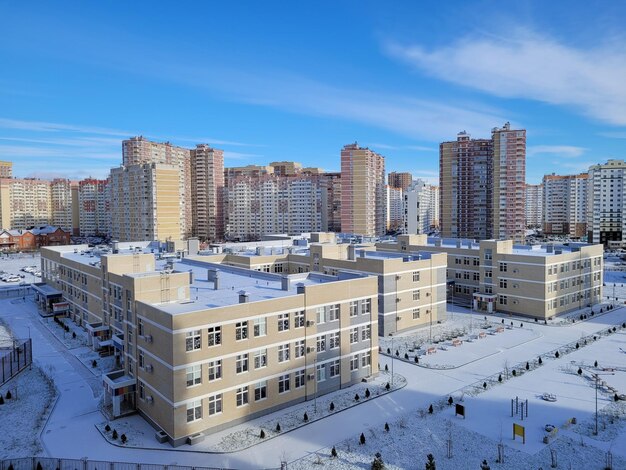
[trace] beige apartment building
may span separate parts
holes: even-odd
[[[424,235],[398,236],[398,242],[376,244],[377,250],[407,253],[422,252],[442,252],[447,254],[449,299],[469,306],[478,311],[508,313],[540,319],[552,318],[561,314],[595,305],[602,300],[603,274],[603,245],[572,243],[568,245],[515,245],[509,240],[483,240],[479,242],[461,239],[429,239]]]
[[[378,372],[377,312],[379,295],[377,277],[339,269],[335,275],[308,271],[304,265],[290,265],[289,253],[274,256],[221,254],[170,260],[161,251],[162,246],[154,242],[115,243],[112,248],[89,248],[85,245],[45,248],[41,251],[44,283],[36,286],[36,298],[43,310],[66,313],[89,331],[94,349],[114,348],[119,370],[104,375],[105,411],[112,418],[136,410],[157,429],[157,438],[177,444],[198,442],[206,434],[355,383]],[[252,270],[234,265],[247,258]],[[269,260],[277,272],[270,272]]]
[[[0,179],[7,178],[12,178],[13,176],[13,172],[12,170],[13,166],[13,162],[9,161],[1,161],[0,159]]]
[[[343,146],[341,153],[341,226],[342,232],[367,237],[374,237],[384,235],[386,231],[385,166],[385,157],[367,148],[361,147],[356,143]]]
[[[526,217],[526,226],[529,228],[540,228],[543,224],[543,216],[544,198],[543,194],[544,188],[544,183],[535,185],[531,184],[526,184],[526,205],[525,209]]]
[[[198,237],[203,240],[214,241],[223,240],[225,232],[224,219],[224,159],[223,150],[216,149],[204,144],[200,144],[191,150],[191,202],[193,213],[192,218],[193,222],[192,231],[193,236]]]
[[[112,169],[110,173],[110,179],[111,237],[119,241],[146,240],[181,240],[184,236],[181,226],[180,207],[180,182],[181,172],[177,166],[153,163],[130,165]]]
[[[573,175],[557,175],[553,174],[543,176],[543,230],[546,235],[563,235],[578,239],[587,235],[587,226],[586,222],[587,216],[588,175],[584,173]]]
[[[191,150],[174,145],[169,142],[160,143],[151,141],[142,136],[138,136],[122,141],[123,166],[127,166],[151,163],[170,165],[176,167],[180,173],[179,182],[179,195],[178,200],[180,220],[179,225],[183,237],[187,237],[191,233],[192,225],[191,180],[192,176],[191,167]],[[131,237],[128,241],[136,239]]]
[[[79,234],[82,236],[107,236],[110,232],[111,219],[110,214],[111,205],[110,188],[108,179],[103,180],[91,178],[87,178],[78,182],[78,200]]]
[[[413,178],[411,173],[407,172],[390,172],[388,175],[388,186],[406,191],[413,182]]]

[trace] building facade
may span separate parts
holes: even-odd
[[[587,226],[586,222],[587,214],[588,180],[588,175],[584,173],[576,175],[545,175],[543,179],[543,199],[544,215],[543,232],[548,235],[560,235],[578,239],[587,235]]]
[[[96,236],[105,237],[109,235],[111,231],[111,209],[109,179],[103,179],[87,178],[78,182],[79,231],[80,236]]]
[[[406,191],[413,182],[413,178],[411,173],[407,172],[390,172],[388,175],[388,186]]]
[[[545,320],[575,310],[587,308],[601,302],[603,285],[603,245],[575,244],[538,246],[514,245],[512,241],[490,240],[475,241],[459,239],[429,239],[424,235],[398,236],[398,243],[381,243],[376,245],[377,250],[411,253],[428,251],[447,254],[449,299],[471,307],[475,310],[491,313],[496,311]]]
[[[9,161],[0,161],[0,179],[7,178],[12,178],[13,176],[12,168],[13,166],[13,162]]]
[[[112,169],[110,173],[110,185],[111,235],[113,239],[120,241],[143,240],[181,240],[185,236],[181,229],[180,204],[180,182],[181,172],[177,166],[153,163],[136,164]]]
[[[56,246],[69,244],[71,239],[71,233],[59,227],[45,226],[26,230],[19,230],[15,229],[9,230],[4,229],[0,230],[0,251],[4,252],[27,251],[33,251],[46,246]]]
[[[341,151],[341,178],[342,184],[341,207],[341,226],[342,232],[360,235],[367,237],[375,237],[385,234],[385,161],[383,156],[367,148],[363,148],[355,143],[344,146]]]
[[[52,225],[60,227],[65,231],[72,233],[74,226],[72,196],[72,187],[76,184],[67,179],[55,178],[50,183],[50,189],[51,219]]]
[[[457,140],[440,144],[440,224],[443,237],[487,239],[510,239],[516,242],[523,242],[525,238],[525,170],[526,136],[525,130],[512,130],[508,122],[501,128],[493,128],[491,139],[473,139],[464,131],[457,135]]]
[[[533,184],[526,184],[526,226],[529,228],[537,228],[543,226],[543,208],[544,204],[543,193],[544,184],[531,185]]]
[[[606,163],[590,166],[588,174],[588,194],[587,221],[588,241],[594,243],[601,243],[609,248],[619,248],[624,246],[626,227],[626,218],[625,189],[626,163],[622,160],[610,160]]]
[[[203,240],[214,241],[223,240],[225,235],[224,218],[224,160],[223,151],[201,143],[191,150],[191,197],[193,213],[193,223],[192,234]]]
[[[96,252],[85,245],[42,249],[42,269],[47,288],[38,287],[37,301],[47,310],[47,297],[38,293],[61,293],[67,315],[88,329],[94,349],[114,348],[119,370],[104,375],[104,411],[111,418],[137,411],[174,445],[198,442],[204,435],[356,383],[378,372],[377,312],[378,290],[376,277],[347,272],[336,275],[313,273],[289,274],[288,257],[280,261],[281,274],[232,266],[237,259],[231,255],[200,256],[173,262],[158,261],[152,251],[159,252],[159,244],[135,242],[115,245],[112,252]]]
[[[387,185],[385,189],[386,201],[386,230],[389,232],[396,232],[403,227],[404,211],[404,192],[402,189],[393,187]]]
[[[436,228],[438,223],[437,211],[439,202],[438,199],[438,188],[418,179],[404,192],[403,217],[403,234],[427,234]]]

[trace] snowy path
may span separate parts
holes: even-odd
[[[97,408],[98,400],[92,391],[94,384],[99,387],[99,380],[77,359],[60,345],[59,341],[40,323],[32,302],[13,304],[3,301],[0,305],[0,313],[18,336],[27,336],[27,326],[31,327],[35,360],[42,368],[50,370],[60,393],[59,401],[43,434],[44,445],[50,455],[58,457],[102,459],[120,461],[230,467],[240,469],[278,467],[281,459],[294,460],[348,438],[355,438],[368,427],[382,428],[387,421],[392,421],[404,416],[408,419],[416,419],[415,410],[426,407],[432,402],[484,377],[501,371],[506,361],[511,365],[535,358],[564,344],[626,320],[626,309],[615,310],[601,317],[563,328],[531,325],[541,336],[531,341],[508,349],[504,348],[496,354],[481,359],[454,370],[432,370],[420,368],[400,361],[394,363],[395,371],[405,376],[409,383],[402,390],[350,409],[332,418],[319,421],[247,450],[227,455],[213,455],[196,452],[167,449],[160,451],[121,448],[108,444],[96,430],[95,425],[103,420]],[[389,358],[381,357],[381,367],[391,364]],[[207,439],[218,439],[217,435]]]

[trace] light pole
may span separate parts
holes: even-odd
[[[604,375],[614,375],[614,373],[606,373],[602,374],[596,373],[592,373],[595,379],[595,426],[594,435],[598,435],[598,386],[599,376]]]

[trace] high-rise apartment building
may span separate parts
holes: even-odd
[[[79,231],[80,236],[107,236],[110,232],[110,227],[111,221],[110,212],[111,206],[110,202],[109,183],[108,179],[103,180],[91,178],[87,178],[78,182]]]
[[[13,178],[1,180],[0,185],[0,206],[2,210],[2,222],[3,228],[21,229],[22,230],[37,226],[49,225],[52,221],[51,188],[50,181],[28,178]]]
[[[403,195],[404,200],[403,209],[403,234],[426,234],[435,228],[437,223],[438,195],[438,187],[427,184],[425,181],[419,179],[414,181],[408,189]]]
[[[403,227],[404,211],[404,192],[402,189],[393,187],[387,185],[385,189],[386,199],[386,230],[394,232],[399,230]]]
[[[191,150],[191,196],[193,215],[193,223],[192,234],[204,240],[213,241],[224,240],[224,158],[222,150],[215,149],[205,144],[200,144]]]
[[[177,167],[180,173],[179,184],[179,196],[178,200],[180,216],[179,227],[184,238],[191,233],[192,227],[191,177],[190,150],[186,148],[175,146],[168,142],[162,143],[152,142],[141,136],[122,141],[123,161],[124,166],[148,163],[153,163],[171,165]]]
[[[329,172],[323,174],[321,179],[322,191],[322,231],[341,233],[341,173],[337,172]]]
[[[588,197],[587,220],[588,242],[593,243],[601,243],[610,248],[616,248],[623,247],[626,236],[626,206],[624,185],[626,181],[626,161],[614,159],[604,164],[593,165],[589,168],[588,177]]]
[[[12,172],[13,162],[7,161],[0,161],[0,179],[7,178],[12,178],[13,176]]]
[[[397,188],[406,191],[412,183],[413,179],[411,173],[407,172],[390,172],[388,175],[388,185],[393,188]]]
[[[180,180],[182,174],[178,166],[154,163],[143,163],[130,165],[112,169],[110,174],[111,234],[112,238],[121,241],[144,240],[181,240],[184,235],[181,229]]]
[[[585,237],[587,228],[586,221],[587,213],[588,175],[584,173],[576,175],[545,175],[543,179],[543,232],[548,235],[561,235],[573,238]]]
[[[342,183],[341,216],[341,224],[342,232],[371,237],[379,236],[385,234],[385,160],[383,156],[367,148],[360,147],[357,143],[345,145],[341,151],[341,177]]]
[[[430,185],[430,189],[431,199],[430,206],[432,209],[432,217],[431,226],[436,229],[439,229],[440,223],[440,190],[439,186],[435,185]]]
[[[531,185],[533,184],[526,184],[526,206],[525,210],[526,214],[526,227],[541,227],[543,222],[543,184]]]
[[[256,177],[240,176],[230,180],[227,190],[227,209],[228,215],[226,231],[227,238],[231,240],[256,240],[265,235],[278,233],[295,234],[320,231],[322,227],[322,218],[327,209],[323,202],[323,177],[316,175],[298,174],[294,176],[267,175]]]
[[[71,233],[73,233],[73,217],[72,194],[72,189],[73,183],[66,179],[58,178],[54,178],[50,183],[51,224]]]
[[[440,144],[440,208],[442,236],[458,238],[497,239],[510,239],[516,242],[523,242],[525,238],[525,166],[526,130],[512,130],[508,122],[501,128],[493,128],[491,139],[473,139],[464,131],[458,134],[456,141],[444,142]]]

